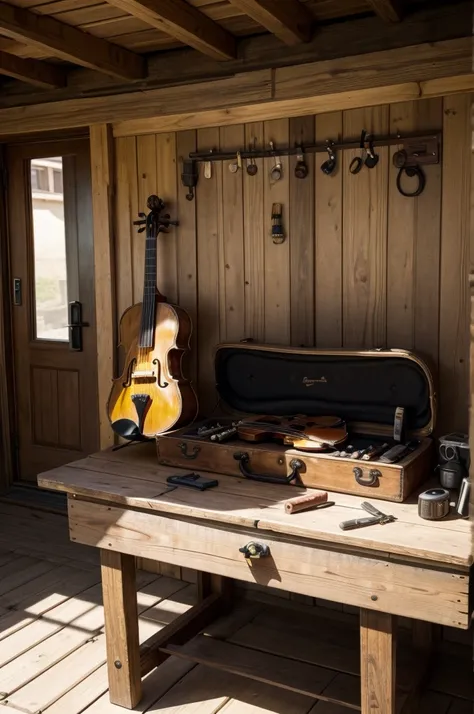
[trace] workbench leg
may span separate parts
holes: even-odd
[[[365,609],[360,610],[361,676],[361,714],[395,714],[396,653],[396,642],[397,620],[395,616]]]
[[[107,653],[108,678],[111,702],[132,710],[142,698],[138,622],[135,557],[101,549],[101,567]]]

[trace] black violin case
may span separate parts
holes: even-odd
[[[426,364],[413,353],[401,350],[348,351],[261,345],[245,343],[218,345],[215,357],[216,384],[220,398],[220,413],[178,431],[157,436],[158,457],[161,464],[184,467],[194,471],[208,471],[272,482],[279,480],[327,490],[402,502],[433,472],[433,454],[431,434],[434,428],[436,403],[432,376]],[[395,464],[333,456],[330,452],[318,453],[302,452],[275,442],[251,443],[234,438],[223,443],[217,443],[197,434],[200,426],[229,425],[238,420],[258,415],[277,415],[337,416],[346,421],[349,434],[348,443],[359,449],[387,442],[394,443],[394,424],[396,407],[403,407],[405,416],[405,441],[419,441],[416,449]]]

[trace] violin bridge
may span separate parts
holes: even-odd
[[[154,380],[156,376],[154,370],[134,370],[131,375],[132,380],[133,379],[150,379]]]

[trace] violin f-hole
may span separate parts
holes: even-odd
[[[123,383],[122,381],[122,386],[125,388],[130,387],[132,383],[132,374],[136,363],[136,359],[132,359],[128,366],[127,372],[126,375],[126,379]]]
[[[157,383],[160,388],[165,388],[169,386],[169,383],[165,381],[162,384],[161,379],[161,372],[162,370],[160,360],[157,358],[155,358],[152,363],[157,366]]]

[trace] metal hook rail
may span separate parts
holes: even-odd
[[[401,146],[403,150],[408,151],[417,163],[438,163],[442,138],[442,132],[436,133],[405,136],[399,135],[377,137],[370,134],[370,139],[372,147]],[[272,158],[283,156],[296,155],[302,153],[326,153],[329,146],[334,152],[358,149],[362,146],[360,140],[348,142],[336,142],[329,139],[325,143],[297,144],[293,147],[282,147],[271,149],[239,150],[240,159]],[[224,151],[211,150],[199,152],[191,152],[188,159],[194,162],[215,162],[235,159],[237,151]]]

